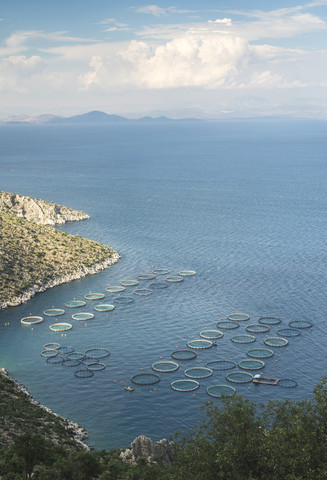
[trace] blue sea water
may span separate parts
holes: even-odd
[[[104,125],[1,126],[0,131],[0,188],[5,191],[21,193],[83,210],[92,216],[90,220],[65,225],[59,229],[108,244],[121,254],[120,262],[103,272],[57,287],[34,297],[27,304],[0,312],[0,366],[8,369],[12,376],[25,384],[35,398],[59,414],[78,422],[88,430],[90,444],[97,449],[126,447],[140,433],[157,440],[169,436],[178,430],[186,431],[200,421],[202,403],[211,399],[219,406],[222,402],[207,395],[206,388],[214,384],[229,384],[239,393],[256,402],[289,398],[296,400],[311,398],[313,388],[326,373],[327,326],[326,317],[326,291],[327,123],[312,121],[245,120],[224,122],[135,123]],[[249,384],[231,384],[225,378],[226,372],[215,371],[211,377],[199,380],[200,386],[195,392],[176,392],[169,387],[172,381],[184,378],[184,369],[219,359],[242,361],[251,347],[263,348],[266,334],[256,334],[256,343],[238,344],[231,341],[234,334],[243,334],[248,323],[257,323],[261,314],[281,318],[280,327],[272,326],[269,335],[274,336],[292,320],[310,321],[313,328],[303,329],[298,337],[289,338],[288,347],[273,347],[274,355],[265,361],[264,376],[295,379],[299,386],[293,389]],[[77,310],[95,312],[95,318],[84,323],[72,320],[72,308],[57,320],[71,322],[74,327],[63,336],[47,328],[54,320],[47,316],[42,324],[31,327],[21,326],[20,319],[30,314],[39,315],[50,307],[62,308],[67,300],[82,299],[87,292],[106,293],[103,302],[112,303],[117,296],[104,291],[108,284],[117,285],[124,279],[135,279],[141,273],[152,273],[153,267],[168,268],[174,275],[182,269],[195,270],[197,274],[146,297],[133,296],[133,286],[123,292],[136,300],[129,307],[119,305],[109,314],[92,310],[97,302],[87,301],[87,306]],[[216,347],[197,351],[197,359],[180,363],[178,371],[160,374],[161,382],[152,386],[135,386],[134,393],[123,390],[135,374],[152,372],[151,365],[161,359],[170,361],[172,352],[186,347],[188,341],[199,338],[202,330],[216,328],[216,323],[234,311],[248,313],[251,321],[240,323],[238,330],[225,330]],[[43,344],[56,341],[82,352],[91,347],[109,348],[111,356],[103,360],[107,368],[86,379],[75,378],[73,368],[47,364],[40,354]],[[143,281],[141,287],[148,287],[151,281]]]

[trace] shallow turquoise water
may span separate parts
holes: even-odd
[[[55,288],[37,296],[26,304],[0,312],[0,362],[14,377],[23,382],[37,399],[58,413],[82,424],[88,431],[90,444],[99,449],[126,446],[140,433],[159,439],[189,428],[200,419],[200,405],[209,399],[220,405],[220,400],[207,396],[206,389],[209,385],[225,383],[226,372],[214,370],[213,376],[199,380],[200,388],[193,392],[177,392],[170,388],[171,381],[185,378],[183,370],[219,359],[241,362],[250,348],[264,348],[265,333],[254,333],[257,342],[246,345],[232,342],[232,336],[245,334],[248,323],[257,323],[261,315],[281,318],[281,325],[272,325],[267,335],[273,337],[293,319],[312,322],[312,329],[302,329],[299,337],[290,337],[287,347],[272,347],[274,356],[265,360],[264,375],[296,379],[299,387],[290,389],[263,385],[249,389],[249,384],[230,384],[240,393],[258,402],[289,397],[293,399],[309,398],[315,385],[326,372],[326,253],[326,159],[327,147],[326,124],[322,122],[233,121],[93,126],[10,126],[0,128],[0,189],[29,195],[84,210],[91,215],[91,220],[67,225],[60,228],[110,245],[121,254],[121,261],[106,271]],[[161,381],[153,386],[135,386],[135,392],[126,392],[123,387],[131,384],[132,375],[152,372],[151,365],[160,360],[172,360],[170,354],[195,339],[206,329],[216,329],[216,323],[234,311],[246,313],[251,317],[236,330],[223,330],[224,336],[216,340],[218,346],[196,351],[196,359],[179,363],[179,369],[170,373],[160,373]],[[43,345],[50,342],[72,345],[78,353],[97,346],[110,349],[111,355],[103,360],[107,367],[86,379],[74,378],[74,368],[48,364],[40,354]],[[179,283],[169,283],[166,289],[154,289],[150,297],[132,294],[134,287],[127,287],[121,295],[133,297],[134,302],[128,306],[113,302],[118,295],[106,292],[107,285],[119,285],[123,279],[136,279],[140,273],[151,273],[154,267],[170,269],[171,276],[184,269],[198,272]],[[65,309],[66,313],[57,320],[74,325],[64,336],[47,328],[55,321],[46,315],[44,322],[33,327],[21,326],[20,319],[30,314],[37,315],[52,307]],[[65,308],[63,304],[75,298],[82,300],[90,292],[106,294],[102,301],[85,300],[87,305],[80,309]],[[86,322],[72,320],[71,315],[82,311],[95,313],[94,318]],[[116,305],[112,312],[97,312],[92,308],[101,302]],[[138,288],[148,288],[152,280],[140,281]]]

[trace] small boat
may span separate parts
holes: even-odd
[[[254,384],[259,384],[274,385],[278,385],[279,379],[277,378],[264,377],[258,374],[256,374],[255,376],[254,374],[253,380],[252,380]]]
[[[125,386],[124,389],[128,391],[134,391],[134,387],[130,386]]]

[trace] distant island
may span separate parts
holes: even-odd
[[[87,124],[91,123],[102,124],[122,123],[149,122],[167,122],[190,121],[202,121],[200,120],[191,118],[179,119],[173,119],[163,116],[156,117],[146,116],[136,119],[131,119],[118,115],[108,114],[104,112],[95,110],[83,114],[67,117],[45,114],[35,116],[25,115],[17,115],[11,116],[1,121],[0,124],[75,124]]]
[[[50,225],[62,224],[68,221],[77,221],[90,218],[83,212],[53,203],[31,197],[0,191],[0,309],[25,303],[37,293],[42,292],[57,285],[81,278],[88,274],[92,274],[107,268],[119,260],[119,254],[110,247],[95,241],[83,238],[78,235],[70,235],[54,228]]]

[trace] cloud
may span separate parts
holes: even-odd
[[[176,8],[178,7],[173,6],[165,8],[160,7],[156,5],[146,5],[148,6],[143,6],[135,9],[136,13],[141,13],[150,14],[157,17],[165,16],[171,14],[180,14],[195,13],[198,11],[190,10],[184,10]]]
[[[0,81],[0,90],[13,91],[19,93],[27,93],[28,89],[26,86],[26,81],[32,76],[41,73],[45,66],[45,62],[38,56],[26,57],[22,55],[16,56],[13,55],[1,60],[0,65],[0,70],[1,74]]]
[[[128,24],[118,22],[113,18],[108,18],[99,23],[101,23],[103,25],[108,25],[108,27],[103,31],[107,32],[120,31],[124,31],[129,30],[129,28]]]

